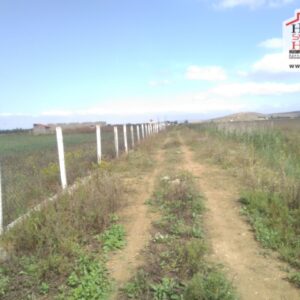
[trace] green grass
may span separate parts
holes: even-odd
[[[264,247],[273,249],[278,251],[285,260],[295,267],[300,268],[300,259],[299,255],[300,251],[300,244],[298,228],[300,228],[299,218],[300,214],[299,211],[291,211],[279,195],[268,192],[256,191],[249,191],[244,193],[241,199],[244,210],[255,230],[257,239]]]

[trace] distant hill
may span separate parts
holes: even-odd
[[[218,122],[228,122],[249,121],[257,121],[261,120],[278,119],[291,119],[300,118],[300,111],[296,111],[294,112],[285,112],[281,113],[265,114],[253,112],[245,112],[233,114],[222,117],[212,119],[209,121]]]
[[[296,111],[292,112],[287,112],[279,113],[269,114],[268,116],[271,118],[300,118],[300,111]]]
[[[251,121],[264,120],[268,119],[268,116],[260,113],[252,112],[241,112],[243,113],[238,113],[229,115],[222,117],[213,119],[210,121],[219,122],[227,122],[246,121]]]

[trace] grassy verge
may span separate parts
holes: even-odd
[[[176,172],[172,171],[173,175],[165,174],[160,178],[152,200],[148,203],[161,214],[161,218],[154,224],[153,239],[145,251],[145,263],[143,267],[139,269],[136,275],[124,288],[121,299],[155,299],[159,300],[168,299],[186,299],[190,300],[197,299],[236,299],[234,291],[231,285],[217,266],[207,262],[205,257],[208,251],[202,227],[203,199],[197,190],[194,180],[191,174],[187,172]]]
[[[63,194],[54,202],[50,203],[42,210],[34,213],[27,219],[2,236],[1,245],[10,255],[1,263],[0,272],[0,299],[68,299],[72,300],[87,299],[107,299],[114,286],[106,267],[107,253],[122,248],[125,244],[126,234],[116,215],[121,207],[126,204],[126,200],[134,190],[127,187],[127,181],[151,171],[154,166],[154,152],[164,135],[159,137],[146,141],[135,151],[117,161],[103,163],[93,174],[91,180],[80,186],[71,194]]]
[[[96,278],[101,275],[108,282],[107,273],[105,269],[105,259],[102,255],[102,247],[106,247],[106,241],[99,238],[100,234],[112,226],[111,217],[121,207],[123,198],[122,194],[124,189],[120,180],[117,176],[104,172],[98,172],[90,182],[80,188],[72,195],[63,195],[55,202],[50,204],[40,212],[36,212],[28,219],[3,236],[2,244],[10,255],[9,259],[1,265],[1,274],[0,282],[5,279],[6,283],[2,287],[2,299],[36,299],[45,294],[52,298],[65,299],[89,299],[79,296],[92,294],[97,290],[97,295],[106,294],[109,285],[97,287]],[[90,286],[86,285],[88,281]]]
[[[241,203],[243,207],[242,212],[246,214],[255,231],[257,240],[261,242],[262,246],[278,251],[282,258],[296,269],[296,273],[292,273],[289,277],[296,285],[300,286],[299,276],[300,262],[300,186],[299,182],[300,164],[300,146],[296,145],[295,132],[291,137],[288,131],[268,130],[256,130],[249,132],[226,132],[213,127],[200,127],[189,131],[184,128],[185,136],[195,153],[196,158],[220,165],[236,177],[241,183]]]

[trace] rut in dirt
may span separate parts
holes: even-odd
[[[286,264],[273,257],[263,255],[263,250],[255,239],[253,232],[250,226],[240,213],[240,206],[238,202],[239,196],[239,190],[234,179],[223,170],[213,166],[195,162],[193,158],[193,154],[181,139],[182,145],[182,149],[185,159],[185,168],[189,169],[194,175],[198,179],[199,189],[204,195],[206,199],[205,203],[208,210],[204,221],[204,225],[206,229],[208,241],[212,248],[212,253],[210,259],[224,265],[228,278],[232,280],[241,298],[247,300],[268,300],[295,300],[300,299],[300,291],[285,280],[287,274],[283,271],[286,267]]]

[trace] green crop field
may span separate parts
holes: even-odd
[[[46,198],[56,193],[60,190],[60,180],[58,160],[56,138],[55,134],[43,135],[33,135],[30,133],[23,133],[19,134],[4,134],[0,135],[0,160],[2,172],[4,219],[4,225],[8,224],[27,211],[27,210]],[[64,133],[64,145],[68,184],[72,184],[78,178],[88,175],[91,170],[97,166],[96,145],[96,136],[95,132],[80,133]],[[102,128],[101,136],[102,144],[102,158],[107,161],[115,156],[113,129],[110,125]],[[120,149],[124,149],[122,128],[119,126],[118,130]],[[127,130],[129,141],[130,143],[129,130]]]

